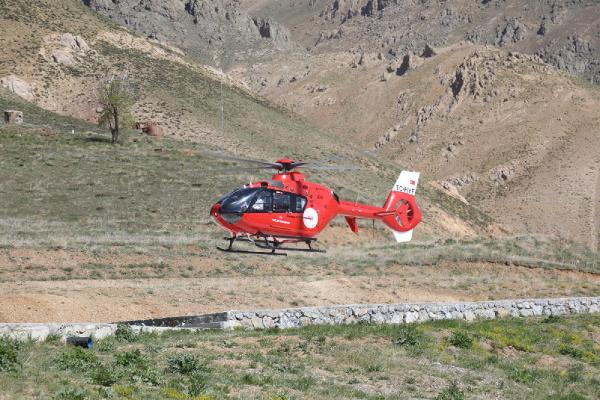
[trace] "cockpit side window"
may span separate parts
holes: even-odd
[[[302,213],[304,211],[307,201],[305,197],[296,195],[292,195],[292,212]]]
[[[286,193],[277,191],[273,193],[273,211],[276,212],[288,212],[290,209],[290,195]]]
[[[256,213],[265,212],[270,212],[272,205],[272,196],[271,191],[265,190],[261,190],[256,196],[254,201],[249,211],[250,212],[258,212]]]

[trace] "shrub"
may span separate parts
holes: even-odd
[[[167,364],[167,368],[169,372],[177,373],[185,375],[189,375],[196,372],[201,372],[203,369],[201,365],[200,361],[197,357],[192,354],[188,353],[181,353],[173,356],[168,359]]]
[[[584,355],[584,351],[576,347],[564,344],[561,344],[559,348],[559,353],[563,355],[566,355],[576,359],[582,359]]]
[[[573,364],[575,365],[571,365],[567,372],[567,373],[566,377],[569,382],[577,382],[581,380],[584,376],[585,371],[583,365],[579,364]]]
[[[166,398],[171,399],[182,400],[187,399],[190,397],[188,395],[182,392],[181,392],[174,388],[162,388],[161,392]]]
[[[128,366],[132,366],[137,367],[146,368],[148,364],[147,358],[143,355],[139,349],[135,349],[130,351],[118,354],[115,357],[115,361],[117,365],[128,367]]]
[[[54,397],[55,400],[84,400],[88,398],[88,392],[80,388],[65,387],[58,391]]]
[[[561,321],[561,319],[559,316],[555,315],[547,315],[542,322],[545,323],[557,323]]]
[[[531,384],[538,379],[538,375],[535,370],[530,369],[521,367],[514,366],[509,372],[509,376],[513,381],[526,384]]]
[[[393,343],[399,346],[405,347],[411,351],[420,351],[425,346],[427,342],[427,338],[420,328],[414,325],[400,325],[393,340]]]
[[[0,372],[5,371],[15,371],[20,365],[19,356],[20,344],[16,341],[5,339],[0,339]]]
[[[474,340],[472,336],[465,332],[461,331],[455,331],[447,338],[447,342],[453,346],[466,349],[471,348],[473,344]]]
[[[46,337],[45,341],[46,343],[57,344],[61,343],[62,338],[61,335],[57,334],[50,334]]]
[[[107,387],[112,385],[116,383],[119,379],[118,373],[112,368],[108,367],[104,367],[100,366],[102,367],[97,368],[95,372],[92,376],[93,383],[103,386]]]
[[[155,386],[160,384],[162,379],[161,380],[161,375],[156,369],[152,368],[147,368],[143,370],[139,370],[133,374],[137,376],[140,380],[144,382]]]
[[[128,376],[133,379],[134,378],[153,385],[159,385],[161,378],[157,370],[151,368],[147,357],[138,349],[134,349],[130,351],[118,354],[115,357],[115,365],[122,368],[123,374]]]
[[[248,385],[259,385],[260,383],[260,379],[256,376],[252,374],[247,373],[242,376],[242,383]]]
[[[75,347],[73,348],[69,348],[63,351],[57,359],[56,364],[60,369],[78,373],[85,373],[94,370],[100,366],[99,360],[95,353],[89,350],[85,350],[79,347]]]
[[[436,400],[464,400],[465,398],[464,392],[459,388],[456,382],[453,382],[452,385],[440,392],[436,398]]]
[[[190,381],[188,387],[188,394],[192,396],[200,396],[206,391],[207,387],[207,381],[206,376],[201,374],[195,373],[190,376]]]
[[[366,372],[382,372],[383,370],[383,366],[380,364],[369,364],[371,365],[367,365],[365,369]]]
[[[112,388],[115,393],[122,397],[127,398],[131,398],[133,395],[135,390],[133,387],[129,386],[118,385],[114,385]]]
[[[115,332],[115,338],[116,338],[121,341],[128,342],[135,342],[137,338],[137,335],[129,325],[121,323],[119,323]]]
[[[570,392],[566,394],[558,394],[552,395],[546,398],[546,400],[585,400],[588,398],[575,392]]]
[[[95,342],[94,345],[94,349],[99,352],[104,353],[111,353],[115,351],[116,349],[116,341],[114,337],[109,337]]]

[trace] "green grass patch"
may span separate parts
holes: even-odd
[[[114,338],[102,340],[91,350],[72,348],[53,342],[19,344],[20,367],[0,372],[0,388],[7,399],[48,398],[83,395],[87,399],[115,398],[174,399],[243,399],[248,398],[271,399],[280,396],[297,399],[402,399],[409,393],[414,398],[461,399],[492,392],[511,399],[560,399],[595,398],[600,366],[596,359],[562,351],[560,344],[566,344],[598,357],[600,348],[595,339],[600,333],[600,315],[563,316],[550,323],[544,318],[492,320],[469,323],[458,321],[436,321],[415,325],[385,325],[313,326],[299,329],[260,331],[175,331],[162,334],[139,334],[133,342]],[[527,351],[517,349],[506,343],[506,337],[527,345]]]

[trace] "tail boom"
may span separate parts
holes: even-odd
[[[347,201],[340,201],[338,208],[338,214],[343,215],[354,232],[358,232],[358,228],[356,224],[356,218],[372,219],[381,221],[393,230],[400,232],[405,232],[413,229],[421,221],[422,215],[417,205],[414,197],[401,192],[391,192],[384,206],[380,207]]]
[[[388,197],[383,207],[378,207],[354,202],[344,201],[340,201],[338,207],[338,214],[343,215],[352,231],[356,233],[358,232],[357,218],[380,220],[393,231],[395,237],[398,242],[403,242],[410,241],[412,237],[412,231],[420,222],[423,217],[415,199],[415,195],[419,177],[419,173],[411,171],[402,171],[398,179]]]

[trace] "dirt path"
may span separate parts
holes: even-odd
[[[600,295],[600,276],[586,273],[524,268],[513,266],[477,263],[431,267],[398,266],[389,268],[385,273],[353,276],[336,272],[330,275],[236,276],[189,278],[86,280],[0,282],[0,322],[105,322],[207,313],[233,309],[278,308],[300,306],[319,306],[341,304],[476,300],[512,298]]]

